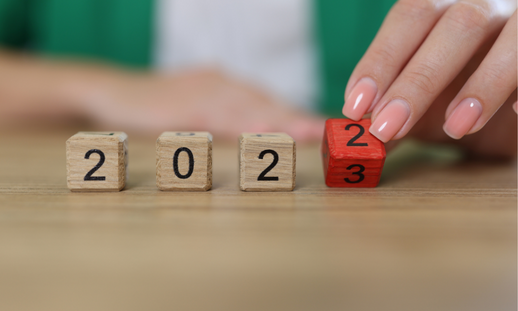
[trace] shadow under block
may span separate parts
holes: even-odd
[[[324,169],[324,173],[326,185],[330,187],[376,187],[379,182],[386,156],[384,144],[370,133],[369,130],[371,123],[370,119],[364,119],[359,121],[355,121],[347,119],[327,119],[325,126],[324,137],[321,150]]]
[[[239,137],[240,147],[240,189],[244,191],[292,191],[295,186],[296,146],[295,141],[288,135],[284,133],[272,133],[264,134],[244,133]]]
[[[128,163],[127,148],[127,135],[122,132],[79,132],[67,140],[66,145],[67,171],[67,182],[68,188],[72,191],[121,191],[125,186],[127,178],[127,167]]]
[[[206,191],[212,188],[212,135],[207,132],[165,132],[157,139],[156,148],[156,182],[157,186],[160,190],[195,191]]]

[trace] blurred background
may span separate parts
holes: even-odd
[[[299,141],[320,140],[322,133],[324,116],[340,116],[348,77],[374,37],[383,19],[395,0],[359,1],[259,0],[240,1],[235,0],[0,0],[0,95],[0,121],[4,127],[75,125],[84,128],[118,130],[154,135],[166,130],[208,130],[218,137],[234,139],[243,131],[285,131]]]

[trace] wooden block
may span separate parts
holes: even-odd
[[[67,167],[67,180],[68,188],[72,191],[121,191],[125,186],[127,178],[127,166],[128,162],[127,149],[127,135],[122,132],[79,132],[67,140],[66,145]]]
[[[322,156],[324,168],[325,181],[328,187],[374,187],[378,185],[380,178],[386,155],[384,144],[370,133],[368,130],[371,124],[370,119],[364,119],[357,122],[352,120],[344,119],[328,119],[326,122],[323,142],[322,147]]]
[[[165,132],[157,139],[156,148],[157,155],[156,166],[156,181],[157,187],[161,190],[205,191],[211,189],[212,185],[212,135],[207,132]]]
[[[240,189],[244,191],[290,191],[294,189],[295,185],[296,147],[295,141],[288,135],[284,133],[269,133],[265,134],[247,133],[243,133],[240,137]]]

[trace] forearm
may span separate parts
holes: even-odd
[[[111,81],[116,80],[117,71],[103,66],[47,60],[26,55],[0,51],[0,123],[5,124],[18,123],[22,121],[60,121],[87,117],[88,111],[88,103],[95,94],[104,90]]]

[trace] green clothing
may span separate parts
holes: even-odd
[[[26,49],[51,56],[86,57],[134,67],[146,67],[151,64],[155,29],[154,16],[154,0],[0,0],[0,45],[14,49]],[[348,79],[352,71],[374,37],[383,19],[395,0],[314,0],[314,10],[315,32],[320,58],[321,78],[322,84],[321,111],[332,116],[339,116],[344,101],[343,94]]]

